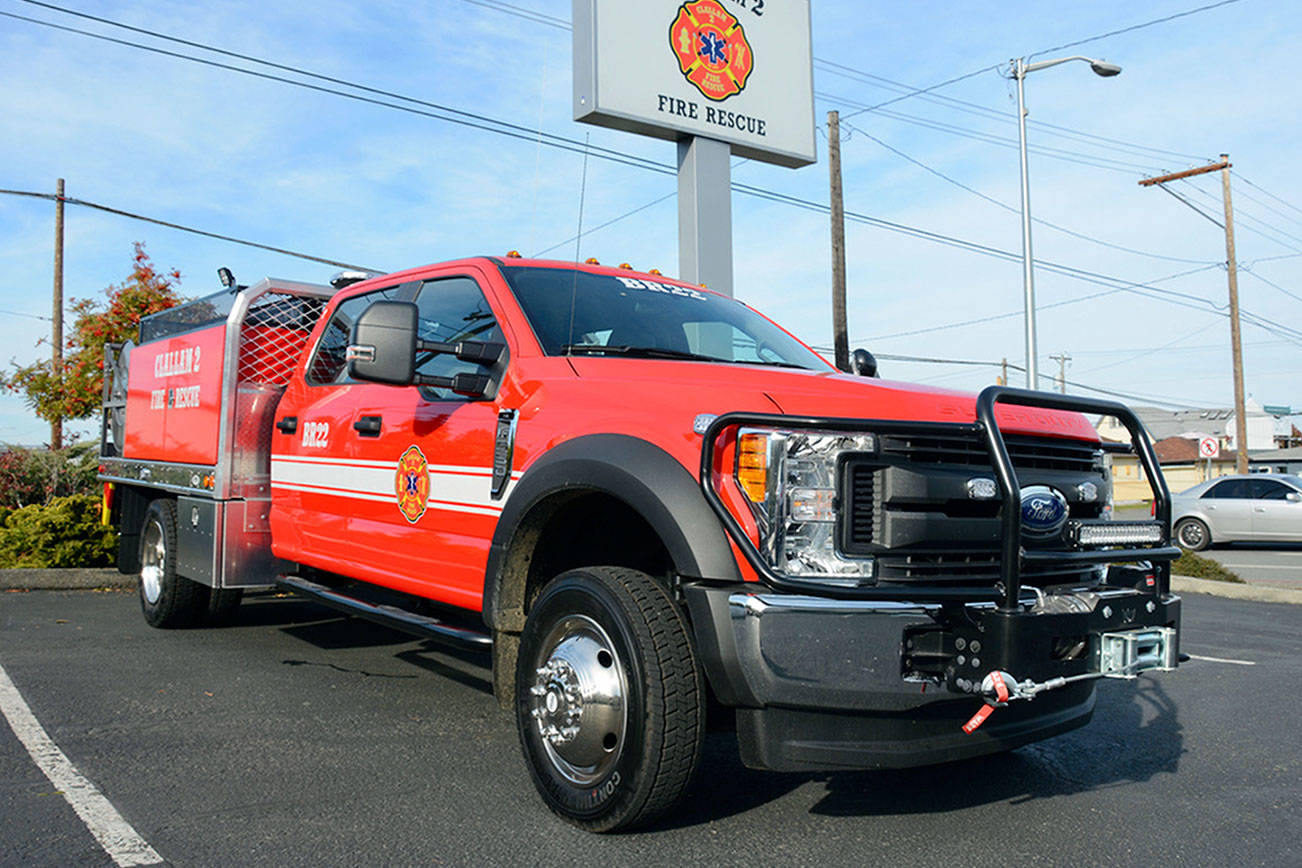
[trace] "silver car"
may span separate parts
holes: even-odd
[[[1274,474],[1225,475],[1197,485],[1173,497],[1172,514],[1175,539],[1181,547],[1194,551],[1203,550],[1213,543],[1237,541],[1302,541],[1302,477]]]

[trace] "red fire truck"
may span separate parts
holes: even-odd
[[[548,807],[577,826],[603,832],[644,823],[673,807],[689,784],[699,760],[707,710],[731,714],[745,764],[778,771],[911,767],[1012,748],[1086,724],[1094,709],[1096,680],[1177,666],[1180,599],[1169,592],[1170,499],[1148,439],[1135,416],[1121,404],[997,387],[972,395],[876,379],[872,356],[858,350],[852,372],[842,372],[746,304],[655,273],[510,256],[448,262],[382,276],[353,275],[324,286],[269,279],[218,293],[144,319],[139,342],[107,351],[102,456],[107,515],[120,531],[119,569],[139,575],[143,616],[157,628],[230,620],[245,589],[276,586],[431,639],[490,653],[496,698],[514,712],[529,773]],[[1082,413],[1113,415],[1125,425],[1154,494],[1153,520],[1112,521],[1107,451]]]

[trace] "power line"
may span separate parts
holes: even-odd
[[[537,23],[567,31],[571,31],[573,26],[567,21],[557,17],[500,2],[492,2],[492,0],[463,0],[465,2],[499,11]]]
[[[1274,282],[1258,274],[1250,268],[1243,264],[1240,265],[1241,270],[1262,282],[1278,290],[1282,293],[1298,301],[1302,301],[1302,297]]]
[[[982,192],[924,163],[860,128],[846,122],[846,127],[866,137],[888,150],[931,174],[1013,214],[1020,214],[1020,210]],[[1070,229],[1040,218],[1033,217],[1032,221],[1074,237],[1112,249],[1162,260],[1195,264],[1216,264],[1211,261],[1169,256],[1136,249],[1110,242]]]
[[[1205,157],[1116,139],[1043,121],[1028,119],[1027,124],[1050,134],[1086,142],[1101,142],[1110,147],[1185,159],[1198,162],[1210,160]],[[921,100],[981,117],[1015,125],[1017,119],[1013,113],[992,108],[976,103],[941,94],[926,94],[921,96]],[[834,74],[897,92],[905,91],[912,93],[917,89],[903,83],[822,58],[815,58],[815,65]],[[1149,156],[1139,152],[1138,156]]]
[[[378,99],[188,55],[10,13],[0,12],[3,16],[120,45],[311,90],[495,133],[533,143],[540,141],[553,147],[578,153],[588,153],[605,160],[668,175],[676,175],[674,167],[612,149],[585,145],[574,140],[521,127],[484,116],[439,107],[442,114]],[[1012,260],[1021,259],[1014,254],[974,242],[853,212],[846,212],[847,219],[956,247]],[[828,206],[748,185],[733,183],[733,189],[750,196],[826,214]],[[1089,282],[1107,281],[1103,285],[1139,287],[1143,285],[1044,261],[1041,267]],[[925,92],[985,71],[979,70],[918,91]],[[413,98],[396,96],[404,101],[427,105],[432,104]],[[250,58],[251,62],[273,65],[255,58]],[[465,117],[449,117],[448,110]],[[303,74],[326,78],[304,70]],[[347,81],[346,86],[364,88]]]
[[[64,197],[63,201],[67,204],[80,206],[148,223],[249,247],[256,248],[296,258],[347,269],[379,272],[384,270],[360,266],[328,259],[191,227],[87,201],[69,197]],[[0,190],[1,194],[55,201],[57,197],[53,194],[26,191],[8,190]]]
[[[1241,208],[1235,208],[1236,228],[1242,228],[1261,236],[1280,246],[1298,253],[1302,253],[1299,248],[1272,235],[1267,231],[1251,224],[1258,224],[1287,237],[1294,237],[1280,230]],[[1180,179],[1191,190],[1201,197],[1217,205],[1222,205],[1223,201],[1221,197],[1205,190],[1187,179]],[[1302,237],[1295,240],[1302,242]]]
[[[0,314],[12,316],[22,317],[46,321],[52,321],[52,317],[31,314],[6,310],[0,310]]]
[[[414,98],[394,94],[393,98],[418,105],[433,106],[439,111],[429,111],[301,81],[190,55],[6,12],[0,12],[0,16],[11,18],[128,47],[314,91],[486,131],[536,144],[540,137],[545,145],[579,154],[585,153],[583,142]],[[667,174],[677,174],[672,166],[609,148],[591,146],[591,155],[613,162]],[[295,71],[300,74],[318,79],[342,83],[346,86],[372,93],[389,94],[373,88],[305,71]],[[248,61],[276,68],[285,68],[281,65],[249,57]],[[207,50],[230,55],[234,54],[220,49],[203,47]],[[173,40],[187,44],[200,45],[183,40]],[[463,115],[454,118],[448,114]],[[235,55],[243,59],[247,56]]]
[[[1037,155],[1077,164],[1124,173],[1129,176],[1137,174],[1152,174],[1153,168],[1152,164],[1144,165],[1046,145],[1028,145],[1028,151]],[[996,134],[894,111],[878,111],[876,115],[947,133],[1015,150],[1020,147],[1017,140],[1001,137]],[[817,91],[815,97],[834,104],[854,106],[860,104],[853,100]],[[841,121],[851,116],[846,114]]]
[[[1250,181],[1244,177],[1237,171],[1231,170],[1233,175],[1245,184],[1258,190],[1276,201],[1297,212],[1302,215],[1302,210]]]
[[[1110,37],[1138,30],[1235,3],[1240,0],[1220,0],[1220,2],[1209,4],[1142,23],[1122,28],[1038,51],[1026,56],[1028,60],[1039,55],[1068,49]]]

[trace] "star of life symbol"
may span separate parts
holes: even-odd
[[[724,52],[725,42],[713,32],[700,33],[701,47],[699,54],[710,63],[722,63],[727,59]]]
[[[398,463],[395,481],[395,490],[399,509],[407,520],[414,524],[422,517],[427,508],[430,491],[430,479],[426,458],[417,446],[412,445],[403,454]]]
[[[754,65],[753,54],[741,23],[716,0],[689,0],[683,3],[670,27],[669,42],[684,77],[709,99],[718,102],[742,92]]]

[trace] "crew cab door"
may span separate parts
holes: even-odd
[[[349,559],[365,572],[358,577],[467,608],[479,608],[488,550],[502,502],[491,497],[493,456],[499,404],[494,397],[467,397],[441,388],[357,383],[352,386],[354,417],[345,433],[352,461],[385,481],[386,495],[355,503],[349,522],[347,545]],[[464,340],[506,343],[503,331],[483,289],[473,275],[457,275],[424,280],[414,294],[419,311],[419,339],[449,343]],[[462,372],[480,373],[486,369],[450,355],[436,355],[418,362],[417,373],[447,377]]]
[[[367,496],[366,469],[349,462],[357,385],[347,378],[345,354],[355,319],[375,300],[410,297],[413,287],[387,287],[340,301],[327,321],[301,376],[293,376],[277,408],[271,442],[272,508],[270,517],[275,555],[334,572],[349,573],[348,520],[358,502]]]

